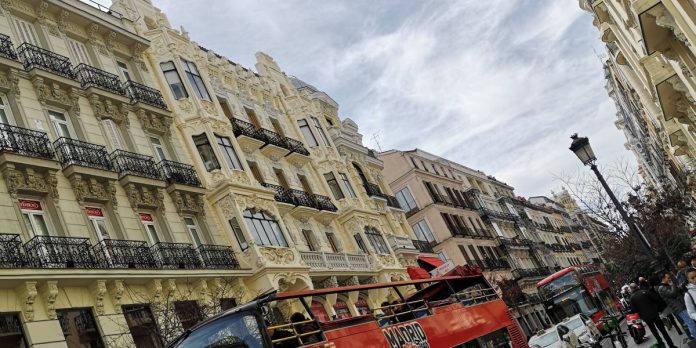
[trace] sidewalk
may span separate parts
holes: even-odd
[[[644,342],[638,345],[635,344],[630,336],[631,335],[627,335],[628,347],[631,348],[647,348],[651,346],[656,342],[649,329],[646,327],[648,339]],[[679,348],[687,348],[686,341],[687,337],[686,334],[678,335],[676,330],[673,327],[669,332],[671,338],[675,345]],[[604,342],[603,345],[604,348],[611,348],[612,346],[610,342]],[[626,325],[624,321],[621,326],[623,331],[626,332]]]

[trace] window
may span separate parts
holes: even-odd
[[[223,111],[223,112],[228,119],[230,119],[234,118],[231,108],[229,104],[226,99],[219,96],[217,98]]]
[[[147,305],[126,305],[122,307],[122,311],[134,342],[134,347],[161,347],[162,345],[155,319],[149,306]]]
[[[364,241],[359,233],[355,233],[357,234],[354,234],[354,238],[359,249],[362,253],[367,254],[368,252],[368,250],[364,242]]]
[[[180,99],[187,98],[188,94],[185,88],[174,64],[172,61],[167,62],[159,63],[164,75],[166,80],[170,88],[175,99]]]
[[[246,223],[253,236],[256,243],[257,244],[262,246],[267,245],[284,247],[288,246],[284,236],[277,222],[264,211],[246,210],[243,215]]]
[[[126,148],[122,135],[120,128],[110,119],[102,119],[100,122],[104,131],[105,135],[105,139],[107,140],[107,144],[108,148],[112,151],[122,149],[120,150],[125,150]]]
[[[311,130],[311,129],[306,120],[307,119],[302,119],[297,121],[300,128],[300,130],[303,135],[303,136],[310,147],[316,147],[319,145]]]
[[[297,177],[304,191],[309,193],[313,193],[313,191],[307,179],[304,175],[300,174],[297,174]]]
[[[46,236],[50,235],[46,215],[43,208],[42,202],[34,200],[27,200],[21,199],[18,201],[21,210],[24,222],[32,237],[35,236]]]
[[[54,128],[57,137],[73,138],[70,125],[68,120],[65,115],[59,112],[53,111],[49,111],[48,113],[51,122]]]
[[[285,134],[279,122],[276,118],[270,118],[271,124],[275,132],[279,134],[280,136],[285,137]]]
[[[215,155],[211,145],[206,135],[204,134],[192,136],[195,145],[197,149],[207,171],[211,171],[217,169],[221,169],[220,165]]]
[[[117,61],[117,67],[122,78],[126,81],[132,80],[130,71],[129,70],[128,66],[125,62],[119,61]],[[165,76],[166,78],[166,73]]]
[[[353,198],[357,196],[346,174],[344,173],[339,173],[340,178],[343,183],[344,187],[348,193],[349,196]]]
[[[259,169],[257,164],[255,162],[251,162],[247,161],[247,163],[251,171],[254,178],[260,183],[264,183],[263,177]]]
[[[408,187],[406,187],[396,193],[395,196],[401,207],[407,212],[412,210],[417,209],[416,203]]]
[[[192,87],[198,98],[205,100],[210,100],[210,97],[208,93],[204,83],[199,73],[195,64],[191,62],[182,59],[182,63],[184,67],[184,70]]]
[[[217,143],[220,147],[224,157],[227,164],[230,169],[242,169],[242,167],[238,157],[229,138],[216,135],[215,136]]]
[[[200,246],[203,242],[201,237],[199,228],[196,221],[194,217],[185,217],[184,220],[185,224],[190,236],[196,247]]]
[[[413,157],[409,157],[413,165],[416,169],[419,169],[419,167],[416,161]]]
[[[0,339],[0,343],[4,347],[26,348],[29,347],[26,341],[19,313],[0,313],[0,320],[3,324],[2,331],[2,338]]]
[[[15,124],[14,119],[11,107],[8,102],[7,96],[4,94],[0,93],[0,123],[5,124]]]
[[[437,252],[438,259],[439,258],[443,261],[448,261],[448,259],[446,255],[443,251],[441,251]]]
[[[262,126],[255,113],[255,111],[246,107],[244,107],[245,112],[248,118],[250,123],[252,123],[255,127],[260,128],[262,128]]]
[[[436,174],[440,175],[440,174],[437,169],[433,163],[431,163],[431,166],[433,170]]]
[[[85,211],[88,217],[89,221],[92,226],[99,241],[111,239],[109,231],[110,229],[107,225],[107,220],[102,209],[95,207],[86,207]]]
[[[333,172],[329,172],[324,174],[325,179],[330,188],[335,199],[342,199],[345,197],[341,189],[339,184],[334,175]]]
[[[154,219],[152,215],[147,213],[139,213],[140,219],[145,229],[147,237],[152,246],[153,245],[159,243],[160,241]]]
[[[273,168],[275,176],[276,176],[278,184],[283,187],[283,188],[288,189],[290,188],[286,178],[282,170],[277,168]]]
[[[333,232],[326,232],[326,236],[331,248],[334,253],[338,253],[340,250],[338,246],[339,245],[335,235]]]
[[[376,229],[367,227],[365,230],[365,234],[368,240],[375,249],[377,253],[382,254],[389,254],[389,249],[383,237]]]
[[[157,159],[161,161],[167,159],[166,150],[162,142],[161,138],[160,138],[156,136],[149,136],[150,141]]]
[[[89,65],[90,61],[87,49],[85,45],[81,42],[72,39],[68,39],[68,45],[73,58],[75,62],[79,63],[83,63]]]
[[[246,250],[249,246],[244,235],[242,230],[236,218],[233,218],[229,220],[230,227],[231,227],[240,247],[242,251]]]
[[[318,133],[324,144],[324,145],[329,146],[330,144],[328,138],[325,133],[322,127],[321,126],[320,121],[315,117],[311,117],[312,120],[317,133]]]
[[[302,229],[302,234],[310,251],[318,251],[318,250],[312,231]]]
[[[15,17],[14,22],[16,31],[18,36],[19,42],[26,42],[36,46],[40,46],[38,37],[33,24],[16,18]]]
[[[196,324],[204,319],[204,315],[201,308],[196,301],[192,300],[188,300],[184,301],[174,301],[173,304],[174,310],[180,322],[183,329],[186,330],[192,327]]]
[[[435,239],[426,221],[422,220],[412,226],[414,232],[418,240],[423,241],[431,242],[435,241]]]
[[[66,342],[68,348],[81,348],[104,347],[99,330],[94,317],[90,309],[86,308],[71,308],[69,309],[60,309],[56,310],[56,315],[62,329]]]

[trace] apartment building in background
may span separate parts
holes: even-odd
[[[418,240],[382,175],[383,162],[363,145],[356,123],[338,118],[338,104],[322,91],[284,73],[272,58],[260,52],[253,71],[193,42],[186,31],[173,29],[164,14],[147,0],[116,0],[110,10],[86,1],[4,1],[0,6],[0,228],[0,346],[85,347],[157,347],[204,317],[272,290],[294,290],[407,279],[404,265],[416,265],[420,252],[411,240]],[[350,317],[392,298],[388,291],[372,291],[348,297],[312,298],[311,309],[317,317]],[[274,315],[286,317],[297,309],[291,305],[274,309]]]
[[[696,119],[694,99],[696,93],[693,62],[696,57],[693,47],[696,42],[696,8],[694,2],[674,0],[629,1],[621,0],[580,0],[580,7],[593,15],[593,23],[599,30],[609,56],[605,64],[605,74],[608,92],[617,106],[616,126],[622,129],[627,139],[626,145],[636,156],[642,175],[646,182],[659,186],[667,184],[693,190],[696,141]]]

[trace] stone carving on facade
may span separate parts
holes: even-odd
[[[360,285],[359,278],[356,276],[350,276],[350,277],[343,281],[340,285],[343,286],[351,286]]]
[[[147,47],[140,43],[135,43],[132,47],[132,54],[133,60],[140,68],[142,70],[146,73],[148,72],[147,66],[144,61],[143,58],[144,54],[147,49]]]
[[[320,288],[334,288],[339,286],[338,281],[336,276],[330,276],[324,280],[319,284],[320,286]]]
[[[129,126],[128,115],[128,107],[125,103],[113,101],[108,98],[100,98],[100,96],[96,94],[92,94],[88,99],[98,120],[105,119],[110,119],[118,124],[123,124],[127,127]]]
[[[95,297],[95,312],[99,315],[103,315],[105,311],[104,310],[104,299],[106,295],[107,291],[106,282],[105,280],[96,280],[93,286],[93,293]]]
[[[59,291],[58,290],[57,281],[47,281],[44,286],[43,291],[43,295],[46,300],[46,309],[48,318],[54,321],[57,317],[55,305]]]
[[[184,98],[184,99],[177,100],[177,104],[179,108],[180,109],[185,112],[190,113],[194,112],[193,111],[193,104],[188,98]]]
[[[67,90],[63,89],[59,83],[53,82],[46,83],[42,77],[33,77],[32,83],[37,94],[38,99],[42,106],[46,106],[48,104],[61,106],[67,110],[73,116],[79,116],[80,110],[78,102],[78,89],[70,86]]]
[[[255,194],[251,196],[246,196],[236,195],[235,199],[239,205],[243,210],[250,209],[257,209],[266,211],[271,213],[277,216],[278,215],[276,210],[275,201],[271,201],[260,197]]]
[[[115,180],[103,179],[90,176],[85,177],[79,174],[73,174],[69,179],[75,195],[77,202],[82,205],[85,201],[105,203],[106,202],[110,202],[113,206],[117,206],[116,191],[116,185]]]
[[[293,285],[297,284],[298,281],[302,282],[306,285],[312,284],[311,280],[305,275],[300,273],[294,272],[284,272],[275,274],[274,281],[277,285],[276,289],[277,288],[282,292],[290,290]]]
[[[113,305],[117,314],[122,312],[121,303],[123,295],[125,288],[124,284],[122,280],[115,280],[109,283],[107,287],[111,297]]]
[[[37,282],[35,281],[25,281],[20,287],[17,291],[20,296],[22,300],[22,304],[24,315],[27,321],[34,321],[34,303],[38,293],[36,286]]]
[[[223,214],[226,219],[230,219],[236,216],[235,211],[236,213],[236,205],[234,200],[231,194],[228,194],[221,199],[215,203],[219,208]]]
[[[227,121],[218,119],[214,117],[216,113],[212,112],[214,113],[210,113],[210,116],[214,116],[213,117],[209,117],[204,120],[204,123],[208,124],[213,131],[218,134],[223,135],[231,135],[233,130],[231,124]]]
[[[162,283],[161,279],[152,279],[147,285],[147,289],[149,293],[151,299],[151,303],[154,305],[158,305],[161,303],[163,290]]]
[[[264,266],[264,260],[269,263],[277,265],[287,265],[292,264],[295,260],[295,254],[293,250],[289,248],[258,247],[260,257],[258,261],[258,266],[260,267]]]
[[[19,83],[19,79],[17,76],[17,70],[12,69],[8,72],[4,72],[0,73],[0,90],[14,94],[15,96],[19,96],[20,92]]]
[[[136,209],[141,208],[151,208],[164,210],[164,194],[162,188],[153,187],[131,183],[129,183],[123,186],[132,208]]]
[[[365,285],[368,284],[374,284],[378,282],[376,278],[377,277],[372,276],[370,277],[365,279],[360,282],[360,283]]]
[[[173,121],[171,116],[167,116],[146,111],[145,109],[140,109],[135,112],[143,128],[151,132],[162,135],[169,135],[171,124],[172,126]]]
[[[687,47],[691,45],[683,31],[679,28],[674,18],[663,5],[661,6],[657,6],[647,12],[649,12],[655,16],[655,23],[660,27],[665,28],[671,30],[677,39],[685,44]]]
[[[391,267],[398,266],[398,262],[393,255],[377,255],[377,260],[378,258],[379,263],[386,267]]]
[[[182,295],[178,290],[177,283],[176,285],[176,281],[177,280],[169,278],[171,279],[166,279],[163,285],[162,286],[163,293],[166,294],[167,299],[165,303],[171,303],[171,302],[180,300]]]
[[[188,192],[179,190],[175,190],[169,193],[177,211],[181,215],[187,214],[198,215],[204,215],[205,213],[204,198],[203,194]]]
[[[8,165],[1,171],[7,183],[8,191],[13,198],[16,198],[18,194],[24,192],[36,194],[46,194],[55,200],[59,200],[59,195],[57,185],[56,170],[48,170],[44,172],[37,172],[33,167],[17,168],[12,165]]]

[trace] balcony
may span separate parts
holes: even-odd
[[[477,260],[478,263],[480,267],[484,270],[500,270],[507,269],[511,268],[507,260],[486,258],[482,260]]]
[[[105,239],[92,247],[95,256],[100,264],[109,268],[120,268],[129,269],[133,268],[140,269],[157,269],[157,264],[148,244],[142,241]]]
[[[261,147],[261,152],[266,156],[274,160],[277,160],[281,158],[290,153],[291,149],[290,145],[286,141],[284,137],[277,133],[267,129],[260,128],[257,129],[257,133],[262,141],[266,144]]]
[[[462,226],[450,226],[449,228],[452,235],[456,237],[473,238],[477,238],[476,234],[471,231],[468,227]]]
[[[20,268],[29,266],[29,262],[22,247],[22,242],[18,234],[12,234],[0,233],[0,268]]]
[[[463,207],[460,203],[448,196],[435,193],[431,195],[434,202],[434,203],[444,205],[456,207]]]
[[[5,124],[0,124],[0,152],[8,152],[26,156],[47,159],[51,160],[54,159],[54,153],[48,137],[46,133]]]
[[[1,57],[12,60],[16,60],[19,58],[13,48],[13,45],[8,35],[0,34],[0,57]]]
[[[340,253],[331,253],[306,251],[304,252],[300,252],[302,260],[314,270],[329,270],[365,271],[370,270],[370,264],[367,255],[359,255]]]
[[[518,280],[525,278],[539,277],[543,277],[547,276],[552,273],[548,267],[537,267],[539,268],[521,269],[513,269],[512,271],[513,279]]]
[[[268,183],[262,183],[263,186],[272,190],[275,191],[274,199],[279,202],[286,203],[295,206],[295,207],[300,206],[311,208],[322,211],[328,211],[333,212],[338,211],[336,207],[331,201],[329,197],[310,193],[304,191],[293,189],[287,189],[281,186]]]
[[[437,243],[433,242],[417,240],[412,240],[412,242],[415,248],[421,252],[426,253],[434,253],[433,246]]]
[[[152,246],[151,250],[159,266],[164,269],[198,269],[202,268],[201,260],[198,254],[191,244],[183,243],[177,243],[159,242]]]
[[[230,118],[235,137],[239,138],[238,140],[245,151],[252,152],[257,149],[261,148],[264,155],[274,158],[279,158],[283,156],[290,156],[289,160],[301,160],[303,164],[307,162],[304,159],[296,158],[292,154],[298,154],[302,156],[309,156],[309,152],[300,141],[288,137],[284,137],[277,133],[267,129],[257,127],[253,124],[237,118]]]
[[[239,269],[240,265],[235,256],[230,246],[216,245],[200,245],[197,250],[203,262],[203,266],[206,268],[219,269]]]
[[[72,70],[72,65],[69,58],[31,44],[25,42],[18,47],[18,55],[24,66],[25,70],[29,71],[36,68],[70,79],[74,79],[75,76]]]
[[[24,246],[25,251],[29,258],[36,261],[36,266],[40,268],[100,268],[93,256],[89,239],[85,238],[49,236],[35,236],[27,242]]]
[[[592,243],[589,241],[585,241],[581,242],[581,247],[584,249],[589,249],[593,247]]]
[[[130,99],[131,104],[142,103],[164,110],[168,110],[167,106],[160,91],[158,90],[130,80],[123,83],[123,88],[126,92],[126,94]]]
[[[91,66],[83,63],[78,65],[74,70],[75,74],[83,89],[94,87],[116,94],[122,96],[126,96],[126,92],[118,76]]]
[[[414,245],[412,240],[407,237],[392,234],[387,236],[387,241],[395,252],[406,252],[415,253],[418,251]]]
[[[550,244],[549,247],[552,251],[557,252],[568,252],[572,251],[571,247],[563,244],[555,243],[554,244]]]
[[[161,174],[157,167],[153,157],[130,152],[122,150],[117,150],[111,153],[111,161],[114,167],[121,177],[129,175],[159,180],[163,180]]]
[[[387,204],[388,206],[396,209],[403,210],[395,196],[385,195],[385,199],[387,200]]]
[[[529,249],[530,247],[531,241],[530,241],[526,239],[514,238],[498,237],[496,238],[500,243],[501,245],[507,248],[514,248]]]
[[[368,196],[373,197],[381,198],[386,200],[386,195],[382,192],[380,187],[377,184],[366,182],[363,185],[363,186]]]
[[[513,214],[509,213],[496,211],[488,208],[481,207],[477,209],[485,216],[485,217],[506,220],[515,221],[519,220],[519,217]]]
[[[64,168],[73,165],[111,171],[114,169],[112,164],[109,159],[109,155],[105,147],[101,145],[93,144],[70,138],[61,137],[53,143],[58,159]]]
[[[166,180],[169,185],[174,184],[179,184],[191,186],[200,187],[201,183],[196,171],[193,166],[186,164],[169,160],[162,160],[157,166],[161,176]]]

